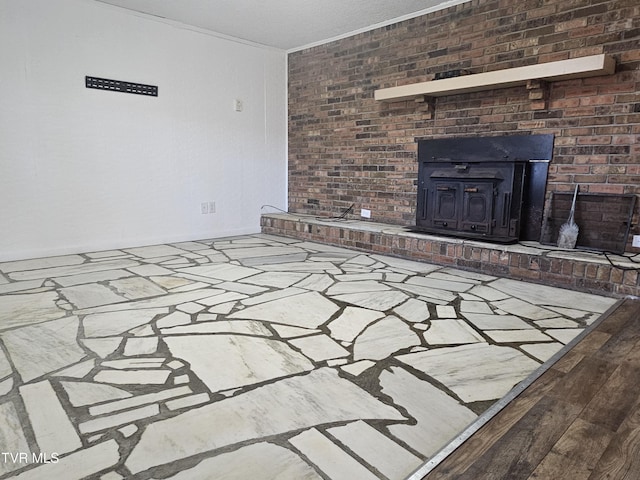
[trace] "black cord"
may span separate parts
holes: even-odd
[[[521,242],[518,242],[518,245],[528,248],[532,248],[543,251],[548,252],[554,251],[547,248],[541,247],[534,245],[528,245]]]
[[[607,260],[611,267],[619,269],[625,271],[640,271],[640,267],[626,266],[619,265],[613,262],[615,261],[609,255],[614,255],[622,257],[626,259],[635,264],[640,264],[640,260],[635,259],[639,254],[638,253],[634,254],[626,255],[623,252],[622,254],[610,251],[588,251],[588,253],[591,253],[604,256],[606,260]],[[534,245],[527,245],[521,242],[518,242],[518,245],[529,248],[532,248],[550,253],[556,251],[571,252],[572,250],[567,249],[551,250],[543,247],[539,247]]]
[[[345,220],[347,215],[353,212],[355,204],[351,204],[342,214],[338,216],[328,217],[322,217],[318,216],[317,215],[316,220],[324,221],[331,220]]]
[[[272,208],[278,211],[287,214],[292,215],[294,215],[289,212],[281,209],[272,205],[268,205],[266,204],[261,206],[261,210],[262,210],[266,207]]]
[[[329,217],[329,218],[334,219],[342,219],[346,218],[347,215],[353,212],[355,204],[351,204],[340,216],[333,217]]]
[[[338,216],[328,217],[324,217],[318,216],[314,218],[322,221],[333,220],[344,220],[348,214],[352,213],[354,209],[355,204],[351,204],[351,206],[346,209],[342,214]],[[297,215],[281,209],[272,205],[265,204],[261,206],[261,211],[266,207],[272,208],[278,211],[288,215],[295,216],[299,216]]]
[[[640,262],[634,258],[639,254],[633,254],[632,256],[628,256],[623,254],[618,254],[611,252],[603,251],[602,253],[612,267],[625,271],[640,271],[640,267],[624,266],[619,265],[615,264],[609,256],[612,254],[621,256],[633,263],[640,263]]]

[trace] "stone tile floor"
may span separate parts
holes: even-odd
[[[37,479],[294,479],[404,479],[497,400],[601,315],[616,300],[607,298],[285,238],[261,234],[1,263],[0,273],[0,478]]]

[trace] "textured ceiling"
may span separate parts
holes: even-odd
[[[96,0],[101,2],[152,15],[256,43],[284,50],[295,50],[318,44],[375,27],[461,3],[467,0],[261,0]]]

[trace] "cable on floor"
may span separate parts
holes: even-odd
[[[316,220],[324,221],[331,220],[335,221],[336,220],[345,220],[347,215],[353,212],[355,204],[351,204],[342,214],[338,216],[328,217],[322,217],[316,216]]]
[[[338,216],[328,217],[316,216],[315,219],[321,221],[329,221],[346,220],[346,216],[353,213],[355,204],[351,204],[342,214]],[[281,209],[272,205],[266,204],[261,206],[261,212],[266,207],[271,208],[285,214],[293,216],[297,218],[303,218],[303,216],[292,213]]]
[[[624,254],[608,251],[589,251],[586,253],[590,253],[603,256],[607,260],[611,267],[619,269],[623,271],[640,271],[640,267],[617,265],[611,257],[611,255],[622,257],[633,263],[640,264],[640,262],[637,258],[640,254],[637,253],[633,254]],[[531,248],[543,251],[549,253],[558,251],[565,252],[571,252],[575,250],[563,249],[553,249],[553,250],[533,245],[528,245],[518,241],[518,245],[528,248]]]

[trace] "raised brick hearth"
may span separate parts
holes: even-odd
[[[615,255],[610,257],[615,264],[624,268],[614,268],[602,254],[574,250],[570,251],[562,250],[532,242],[510,245],[502,245],[415,233],[404,227],[356,220],[323,219],[313,216],[289,214],[264,214],[261,220],[262,232],[325,243],[365,251],[414,259],[493,275],[577,290],[620,297],[631,295],[640,296],[640,286],[638,271],[623,269],[637,266],[624,257]]]

